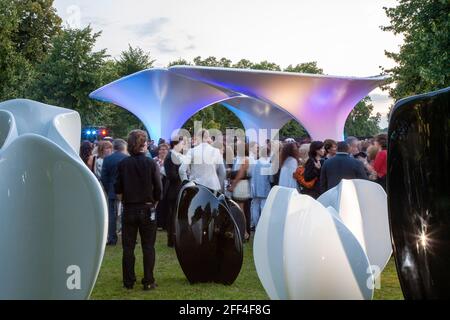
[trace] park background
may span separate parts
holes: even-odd
[[[125,137],[130,130],[144,127],[138,119],[128,112],[116,106],[91,100],[88,96],[90,92],[119,78],[147,68],[180,65],[193,65],[326,74],[331,71],[321,65],[328,65],[320,58],[280,63],[270,50],[282,42],[285,49],[301,57],[301,47],[320,56],[324,50],[310,44],[332,42],[332,37],[339,36],[340,24],[344,26],[343,45],[363,48],[367,47],[385,51],[385,65],[376,66],[378,73],[391,75],[391,81],[379,92],[362,100],[347,119],[345,134],[363,137],[386,131],[389,110],[397,99],[448,87],[450,83],[449,60],[450,3],[446,0],[325,1],[297,1],[308,5],[311,11],[295,13],[290,7],[293,1],[270,1],[278,10],[270,13],[260,2],[252,1],[243,5],[236,1],[184,1],[182,5],[193,7],[185,11],[173,1],[128,1],[0,0],[0,101],[17,98],[27,98],[79,111],[84,126],[107,126],[116,137]],[[164,234],[159,232],[156,250],[157,254],[156,275],[162,288],[148,294],[139,291],[127,292],[121,287],[121,247],[107,248],[101,271],[91,298],[99,299],[268,299],[258,279],[253,262],[251,242],[245,245],[245,257],[243,269],[235,284],[229,287],[213,284],[189,285],[180,268],[173,250],[165,247]],[[274,24],[268,17],[282,15],[279,19],[289,25],[290,21],[307,17],[318,20],[326,29],[306,28],[279,35],[278,42],[268,41],[260,46],[246,46],[248,53],[236,58],[243,51],[233,45],[234,38],[211,32],[211,43],[226,43],[231,55],[211,55],[204,47],[195,45],[195,35],[178,33],[186,41],[185,51],[170,50],[171,42],[178,43],[177,33],[172,30],[162,38],[151,38],[156,33],[165,35],[163,26],[173,20],[164,16],[154,17],[141,23],[141,29],[132,29],[136,38],[121,38],[118,30],[127,29],[121,25],[114,31],[106,20],[112,6],[116,13],[123,10],[123,20],[130,20],[128,7],[146,14],[146,10],[140,10],[139,5],[158,6],[163,2],[176,8],[175,13],[194,23],[201,14],[223,12],[228,16],[215,15],[210,25],[202,26],[206,30],[232,23],[237,25],[248,40],[248,32],[257,32],[269,23]],[[202,120],[205,127],[222,129],[243,126],[230,111],[219,105],[214,105],[201,111],[185,124],[185,128],[191,128],[193,121]],[[375,299],[402,299],[394,264],[392,260],[381,276],[381,289],[376,291]],[[282,136],[301,137],[307,134],[297,122],[291,121],[281,131]],[[363,21],[381,34],[374,38],[352,37]],[[247,21],[228,20],[229,12],[241,11],[254,18]],[[105,16],[90,16],[94,8],[87,7],[89,3],[104,6]],[[296,39],[296,34],[317,38],[317,42],[301,42]],[[338,57],[341,47],[330,45],[326,54]],[[383,15],[385,23],[379,26],[373,18],[374,11]],[[351,64],[351,61],[336,58],[336,65]],[[376,105],[380,97],[385,109],[384,115]],[[136,39],[145,39],[148,35],[146,46],[140,46]],[[328,22],[320,17],[337,15],[337,18]],[[362,61],[373,66],[370,56],[362,57]],[[102,47],[108,41],[114,41],[114,48]],[[259,38],[265,39],[264,31],[260,31]],[[106,37],[101,37],[104,26]],[[388,34],[389,38],[383,38],[382,34]]]

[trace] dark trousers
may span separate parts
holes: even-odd
[[[244,205],[244,213],[246,220],[246,231],[250,236],[251,232],[251,203],[252,199],[247,199],[249,200],[245,200]]]
[[[135,257],[134,252],[138,231],[140,235],[143,254],[144,273],[144,277],[142,280],[142,284],[146,285],[154,283],[155,281],[153,273],[155,262],[155,245],[157,225],[155,220],[151,221],[151,209],[147,206],[128,208],[124,205],[124,210],[122,218],[122,234],[123,256],[122,262],[123,276],[123,282],[126,287],[132,287],[136,281],[135,268]]]
[[[117,229],[116,231],[117,226],[118,206],[117,207],[118,201],[119,200],[113,199],[109,199],[108,202],[108,216],[109,220],[108,225],[108,236],[107,240],[108,244],[116,244],[117,242]]]
[[[156,207],[157,227],[162,229],[165,230],[167,229],[167,211],[166,213],[167,207],[165,199],[161,199],[161,202],[160,200],[157,207]]]
[[[175,234],[175,220],[177,200],[167,201],[167,237],[168,241],[167,242],[170,247],[174,246],[175,242],[176,235]]]
[[[387,190],[386,187],[386,176],[380,177],[382,178],[378,177],[376,181],[376,182],[382,186],[385,191]]]

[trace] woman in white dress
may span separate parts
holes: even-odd
[[[228,189],[232,194],[232,198],[237,202],[245,216],[246,224],[245,241],[248,241],[250,237],[251,227],[251,216],[249,204],[251,197],[251,173],[254,162],[249,156],[249,145],[243,142],[242,142],[237,145],[237,155],[234,162],[233,167],[234,176]]]
[[[294,174],[299,164],[300,153],[296,142],[289,142],[284,145],[281,152],[280,163],[280,167],[281,167],[279,180],[278,185],[280,186],[297,189],[297,182],[295,178],[294,179]]]

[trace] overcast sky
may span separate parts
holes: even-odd
[[[55,5],[65,24],[74,27],[83,27],[90,24],[95,31],[104,31],[96,44],[98,49],[106,48],[111,56],[116,57],[129,45],[138,46],[149,52],[157,60],[155,66],[164,67],[171,61],[181,58],[190,60],[199,55],[205,58],[209,56],[226,57],[235,62],[243,58],[256,62],[266,60],[277,63],[283,68],[289,65],[316,60],[326,74],[350,76],[373,76],[381,73],[380,66],[391,67],[394,63],[385,57],[384,50],[397,51],[402,39],[380,29],[380,25],[387,25],[388,21],[384,13],[383,6],[392,7],[396,5],[397,0],[230,0],[224,1],[206,0],[55,0]],[[386,114],[389,107],[393,102],[384,91],[377,89],[371,95],[377,112]],[[383,116],[382,127],[386,127],[386,120]]]

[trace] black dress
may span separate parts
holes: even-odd
[[[316,182],[313,187],[314,188],[307,188],[303,187],[302,189],[302,193],[306,195],[308,195],[316,199],[320,196],[320,177],[321,169],[316,168],[315,164],[316,160],[312,158],[309,158],[306,163],[305,166],[304,174],[304,178],[306,182],[309,182],[316,178]],[[320,160],[321,165],[323,164],[323,160]]]
[[[178,197],[182,182],[180,178],[179,173],[180,163],[175,163],[172,158],[175,156],[171,151],[166,158],[164,165],[165,170],[166,174],[166,185],[164,197],[166,199],[167,219],[167,225],[166,223],[167,230],[168,242],[168,246],[172,247],[174,245],[175,235],[175,223],[176,205]]]

